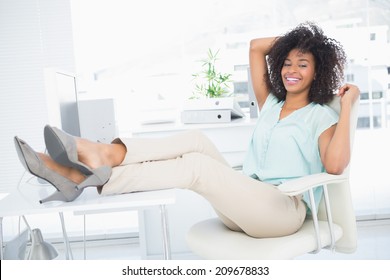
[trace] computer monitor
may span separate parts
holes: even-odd
[[[64,71],[50,68],[46,68],[44,71],[45,86],[48,112],[48,120],[50,125],[61,128],[68,133],[75,136],[81,136],[80,129],[78,105],[76,76],[74,74]]]

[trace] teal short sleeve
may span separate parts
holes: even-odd
[[[312,174],[324,172],[324,168],[320,156],[318,139],[322,133],[338,121],[338,115],[329,106],[311,103],[302,108],[295,111],[286,117],[280,120],[280,112],[284,101],[279,102],[271,93],[267,99],[260,112],[258,121],[254,130],[244,162],[243,167],[243,172],[251,177],[256,178],[262,181],[277,185],[289,180]],[[321,188],[315,190],[316,204],[320,201],[322,194]],[[308,197],[305,195],[304,200],[308,203]]]

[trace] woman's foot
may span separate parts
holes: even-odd
[[[60,164],[55,161],[49,156],[45,154],[41,153],[37,153],[37,155],[41,160],[42,164],[49,170],[65,178],[74,183],[74,187],[76,191],[80,191],[87,187],[96,187],[100,188],[107,182],[111,174],[111,168],[106,165],[101,166],[93,170],[93,174],[85,176],[80,170],[72,167],[67,167]]]
[[[93,174],[95,169],[100,168],[104,166],[112,168],[112,167],[117,166],[123,161],[126,153],[126,147],[122,144],[110,144],[98,143],[85,139],[73,136],[57,128],[46,125],[44,129],[45,143],[49,153],[53,160],[63,165],[76,168],[86,175],[90,175]]]
[[[107,166],[102,166],[93,170],[93,173],[89,175],[85,175],[78,169],[60,164],[45,154],[35,152],[25,141],[15,136],[14,141],[16,150],[19,158],[24,167],[32,174],[47,181],[55,187],[57,191],[47,198],[40,201],[41,203],[54,200],[67,201],[72,201],[78,197],[86,187],[97,187],[98,189],[104,185],[109,179],[111,174],[111,167]]]
[[[104,166],[108,166],[113,167],[120,165],[123,161],[125,157],[126,153],[126,149],[125,145],[121,144],[111,144],[99,143],[93,142],[89,140],[81,138],[75,138],[76,142],[78,157],[79,161],[90,167],[94,169]]]
[[[43,154],[37,153],[24,141],[16,136],[14,140],[16,151],[21,162],[27,171],[36,176],[45,180],[54,186],[58,190],[48,197],[40,201],[40,203],[56,200],[65,201],[69,202],[75,200],[81,193],[83,191],[77,188],[81,179],[81,184],[86,181],[82,174],[78,174],[79,171],[66,168],[60,166]]]
[[[42,160],[43,164],[49,169],[74,182],[79,185],[85,179],[85,175],[78,170],[74,168],[70,167],[67,167],[57,163],[51,157],[46,154],[42,153],[37,153],[38,157]]]

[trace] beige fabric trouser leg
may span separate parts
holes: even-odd
[[[126,157],[120,166],[113,168],[113,174],[102,190],[102,195],[173,188],[189,189],[201,195],[208,200],[220,216],[222,221],[230,228],[234,230],[241,230],[253,237],[272,237],[288,235],[298,230],[301,226],[305,218],[306,210],[304,205],[300,198],[290,197],[283,194],[274,186],[251,178],[229,167],[225,160],[209,139],[200,132],[195,130],[164,138],[152,139],[142,139],[136,138],[115,140],[114,142],[122,142],[127,148]]]

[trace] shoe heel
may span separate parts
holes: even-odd
[[[105,184],[109,179],[111,175],[112,171],[112,168],[109,166],[103,166],[94,170],[93,169],[94,174],[98,177],[101,182],[101,185]]]
[[[60,201],[67,202],[68,200],[61,192],[57,191],[52,194],[44,199],[40,200],[39,203],[42,204],[46,202],[53,201]]]
[[[87,187],[98,187],[104,185],[108,180],[111,174],[112,168],[108,166],[103,166],[101,167],[93,170],[93,175],[88,176],[83,182],[76,186],[75,187],[76,190],[81,190]]]

